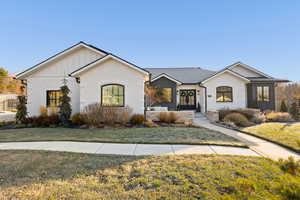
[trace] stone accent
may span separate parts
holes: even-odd
[[[166,111],[168,112],[172,112],[176,113],[176,115],[180,118],[176,121],[179,122],[193,122],[194,118],[194,111]],[[162,111],[146,111],[146,119],[149,120],[155,121],[159,121],[158,117],[160,112]]]
[[[219,111],[208,111],[206,115],[207,119],[211,121],[215,122],[219,121]]]

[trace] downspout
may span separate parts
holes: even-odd
[[[205,113],[207,113],[207,88],[206,87],[201,85],[201,83],[199,83],[199,87],[204,88],[205,92]]]

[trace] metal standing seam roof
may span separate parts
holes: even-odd
[[[183,83],[197,83],[201,82],[211,76],[217,72],[215,71],[214,71],[198,68],[200,67],[188,67],[184,68],[144,68],[152,74],[152,79],[153,79],[161,74],[166,74],[179,81]]]

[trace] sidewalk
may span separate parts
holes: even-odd
[[[274,160],[279,160],[277,159],[282,158],[286,159],[290,156],[292,156],[296,159],[300,159],[300,155],[296,153],[278,145],[256,137],[252,136],[236,131],[218,126],[211,123],[204,117],[202,116],[196,116],[198,117],[194,119],[194,123],[203,127],[213,130],[221,132],[225,134],[233,137],[245,143],[254,151],[262,155],[263,156],[270,158]]]
[[[129,155],[162,155],[167,154],[171,155],[188,154],[229,154],[233,155],[254,156],[260,156],[259,154],[250,149],[238,147],[221,146],[213,145],[181,145],[159,144],[128,144],[106,143],[100,143],[78,142],[13,142],[9,143],[0,143],[0,150],[44,150],[57,151],[74,152],[81,153],[104,154]]]

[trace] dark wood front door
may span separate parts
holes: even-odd
[[[196,109],[196,90],[192,89],[188,89],[190,90],[180,90],[180,109],[185,110],[191,110]]]

